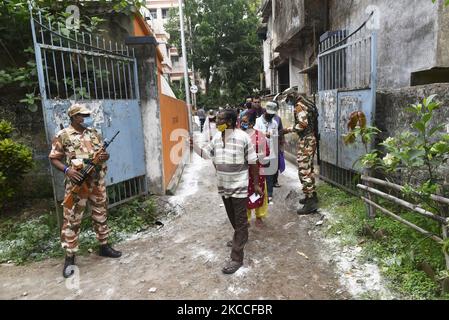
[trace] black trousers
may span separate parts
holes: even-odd
[[[240,263],[243,263],[244,255],[244,248],[248,240],[248,232],[247,203],[247,198],[240,199],[240,198],[227,198],[222,197],[228,217],[234,229],[233,244],[231,254],[231,259]]]
[[[205,122],[206,119],[200,119],[200,131],[202,134],[204,126]]]

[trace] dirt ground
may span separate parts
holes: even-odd
[[[318,222],[322,218],[320,214],[304,217],[298,216],[293,209],[298,197],[290,190],[297,190],[299,186],[294,167],[288,166],[290,174],[279,177],[282,188],[275,190],[274,204],[270,208],[265,227],[261,229],[255,227],[252,221],[245,253],[244,266],[235,275],[223,275],[221,269],[230,252],[225,243],[232,238],[233,231],[217,193],[214,169],[210,161],[203,160],[195,156],[193,163],[186,166],[182,181],[175,196],[163,198],[179,209],[179,214],[168,216],[163,220],[164,226],[133,237],[117,246],[124,256],[116,260],[99,257],[95,252],[87,256],[76,257],[79,270],[76,277],[66,281],[61,274],[63,260],[52,259],[24,266],[0,265],[0,299],[347,299],[352,297],[340,284],[335,266],[322,258],[327,245],[316,231]]]

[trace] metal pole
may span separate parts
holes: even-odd
[[[192,114],[190,97],[189,82],[188,69],[187,58],[187,54],[185,42],[184,24],[183,7],[183,2],[182,0],[178,0],[179,5],[180,25],[181,36],[182,52],[184,68],[185,91],[187,107],[188,109],[189,130],[191,137],[193,133],[192,122]]]
[[[193,84],[196,85],[195,74],[195,70],[193,58],[193,38],[192,31],[191,20],[189,16],[189,30],[191,42],[190,49],[192,60],[192,70],[193,80]],[[192,103],[195,109],[197,109],[196,93],[192,93]]]

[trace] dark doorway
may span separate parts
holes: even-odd
[[[287,63],[279,67],[278,68],[278,78],[279,88],[279,92],[283,92],[284,91],[290,87],[290,81],[289,68],[289,64]]]

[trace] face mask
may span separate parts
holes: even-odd
[[[83,126],[86,128],[94,126],[93,125],[93,119],[90,117],[85,117],[83,122]]]
[[[217,130],[220,132],[224,132],[228,127],[226,123],[218,126],[217,125]]]
[[[248,130],[249,128],[249,124],[247,123],[242,123],[241,125],[241,129],[244,131]]]

